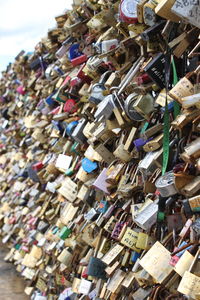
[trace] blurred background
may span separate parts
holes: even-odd
[[[67,9],[71,9],[72,0],[34,0],[30,1],[24,0],[0,0],[0,72],[6,69],[7,65],[14,60],[16,56],[21,50],[25,50],[27,52],[31,52],[34,50],[34,46],[39,42],[42,37],[46,36],[47,30],[55,26],[55,16],[63,13]]]

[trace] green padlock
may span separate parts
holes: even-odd
[[[19,250],[21,246],[20,244],[17,244],[13,247],[17,250]]]
[[[79,159],[79,156],[77,156],[73,162],[71,167],[65,172],[65,175],[70,176],[74,174],[74,170]]]
[[[157,215],[157,221],[159,222],[163,222],[165,218],[165,213],[160,211],[159,211]]]
[[[70,229],[66,226],[64,226],[61,230],[59,234],[59,237],[63,240],[64,240],[69,237],[69,236],[71,233],[71,229]]]
[[[77,150],[80,144],[78,142],[74,142],[74,143],[71,148],[70,151],[71,152],[73,152],[77,154],[77,155],[81,155],[80,154]]]

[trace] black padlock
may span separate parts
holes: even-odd
[[[166,58],[164,54],[162,53],[158,53],[146,66],[144,69],[144,70],[149,76],[161,89],[165,87],[165,68]]]
[[[146,41],[150,40],[150,39],[155,37],[155,34],[161,31],[164,27],[166,23],[166,20],[161,20],[154,25],[148,28],[141,34],[140,35],[144,41]]]

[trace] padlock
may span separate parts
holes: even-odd
[[[114,161],[108,166],[106,174],[107,176],[106,182],[113,185],[116,185],[118,181],[123,170],[124,165],[123,163],[119,163],[119,162]]]
[[[171,257],[170,254],[170,253],[163,245],[158,242],[157,241],[154,245],[140,261],[140,265],[152,276],[153,276],[156,281],[160,283],[166,278],[167,274],[169,275],[172,271],[173,270],[172,266],[169,265],[169,261]],[[162,268],[165,269],[165,272],[160,275],[160,269],[159,271],[157,270],[158,273],[155,276],[155,269],[156,271],[155,264],[155,260],[156,262],[160,261],[159,265],[162,265]]]
[[[196,194],[199,190],[199,178],[200,180],[199,176],[198,176],[193,179],[191,177],[191,181],[182,187],[184,188],[181,189],[181,193],[188,197],[190,197]]]
[[[124,105],[125,105],[124,108],[126,113],[131,120],[138,121],[142,121],[144,120],[144,116],[139,113],[135,110],[135,108],[137,105],[135,107],[135,103],[136,103],[138,99],[138,95],[134,93],[135,94],[130,94],[127,98]]]
[[[104,91],[106,90],[105,85],[106,80],[107,80],[111,73],[111,71],[107,71],[101,76],[100,81],[92,86],[92,90],[91,95],[88,100],[97,105],[99,103],[103,100],[105,96],[104,95]]]
[[[98,119],[102,117],[102,115],[105,119],[109,119],[115,107],[114,100],[114,96],[112,95],[107,95],[98,105],[98,107],[95,113],[94,117]]]
[[[104,279],[105,281],[106,277],[106,271],[105,273],[106,264],[104,263],[99,259],[94,257],[90,257],[90,260],[88,266],[88,272],[87,270],[88,275],[98,278]]]
[[[199,27],[197,20],[198,17],[196,9],[197,9],[197,5],[196,3],[189,5],[188,9],[190,10],[190,13],[189,13],[185,11],[187,6],[185,3],[181,3],[181,6],[179,5],[177,1],[175,1],[171,9],[172,13],[173,13],[177,16],[181,18],[183,18],[195,26]]]
[[[130,228],[131,227],[127,227],[123,237],[120,242],[120,243],[137,252],[140,252],[140,249],[136,247],[136,245],[138,237],[138,233]]]
[[[174,99],[177,101],[181,101],[181,98],[192,95],[194,92],[194,86],[190,80],[188,79],[194,74],[188,74],[180,80],[169,92],[169,95]]]
[[[110,164],[111,163],[115,160],[115,158],[113,154],[108,150],[106,146],[101,143],[94,148],[95,152],[97,152],[100,156],[101,158],[102,156],[103,160]]]
[[[110,87],[115,86],[119,85],[120,81],[120,77],[117,72],[114,72],[110,73],[110,74],[105,83],[105,87],[108,88],[112,88]]]
[[[140,227],[145,230],[146,230],[150,229],[152,225],[156,223],[157,218],[158,206],[156,203],[151,203],[145,207],[134,219],[134,222]]]
[[[62,184],[59,190],[57,191],[67,199],[72,202],[76,199],[77,195],[77,184],[72,181],[68,176]]]
[[[67,228],[69,227],[64,226],[61,230],[59,234],[59,237],[64,240],[67,238],[68,238],[68,237],[71,233],[71,229]]]
[[[140,192],[140,187],[138,184],[138,173],[136,168],[134,164],[129,171],[128,165],[127,168],[122,176],[121,181],[117,190],[117,193],[122,196],[124,197],[128,197],[132,195],[134,198],[134,193]]]
[[[157,18],[157,16],[155,12],[155,8],[157,3],[156,1],[151,1],[151,0],[147,2],[146,2],[143,7],[143,15],[144,23],[149,26],[151,26],[155,25]]]
[[[112,233],[113,229],[114,229],[116,222],[116,220],[114,216],[111,216],[104,226],[104,228],[107,232]]]
[[[102,261],[108,265],[110,265],[111,264],[113,260],[115,260],[118,255],[122,252],[123,248],[123,246],[122,246],[118,244],[116,245],[106,253],[102,259]]]
[[[126,222],[126,219],[128,215],[126,214],[128,213],[123,213],[120,218],[118,222],[116,222],[116,223],[113,230],[111,234],[111,237],[116,240],[119,241],[121,240],[126,230],[126,228],[128,224],[128,222]]]
[[[83,129],[87,121],[85,118],[83,118],[79,120],[78,123],[72,133],[72,135],[71,135],[73,139],[77,142],[81,144],[83,144],[86,140],[85,136],[83,134]]]
[[[182,159],[187,162],[193,161],[198,158],[200,153],[199,150],[199,144],[200,140],[199,138],[197,139],[183,149],[185,150],[181,155]]]
[[[120,17],[122,21],[130,24],[131,23],[136,23],[137,21],[137,1],[132,2],[128,0],[121,0],[120,7]]]
[[[80,65],[86,62],[88,58],[86,54],[84,54],[80,56],[75,58],[71,59],[71,64],[72,62],[73,67]]]
[[[63,249],[63,250],[60,254],[57,259],[59,260],[57,261],[59,261],[65,265],[68,266],[72,260],[72,256],[71,252],[67,249]]]
[[[174,184],[174,176],[173,172],[170,171],[164,175],[158,178],[155,183],[156,187],[160,193],[162,197],[168,197],[177,194],[177,191]]]
[[[198,213],[200,210],[199,196],[194,196],[194,197],[184,200],[183,204],[185,212],[188,215],[190,215],[194,213]]]

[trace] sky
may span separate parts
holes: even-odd
[[[63,13],[67,9],[71,9],[72,0],[4,0],[0,0],[0,72],[6,69],[6,67],[9,63],[14,61],[14,59],[21,50],[25,50],[27,52],[33,52],[35,45],[39,42],[42,37],[46,36],[48,29],[54,27],[56,24],[54,17]]]

